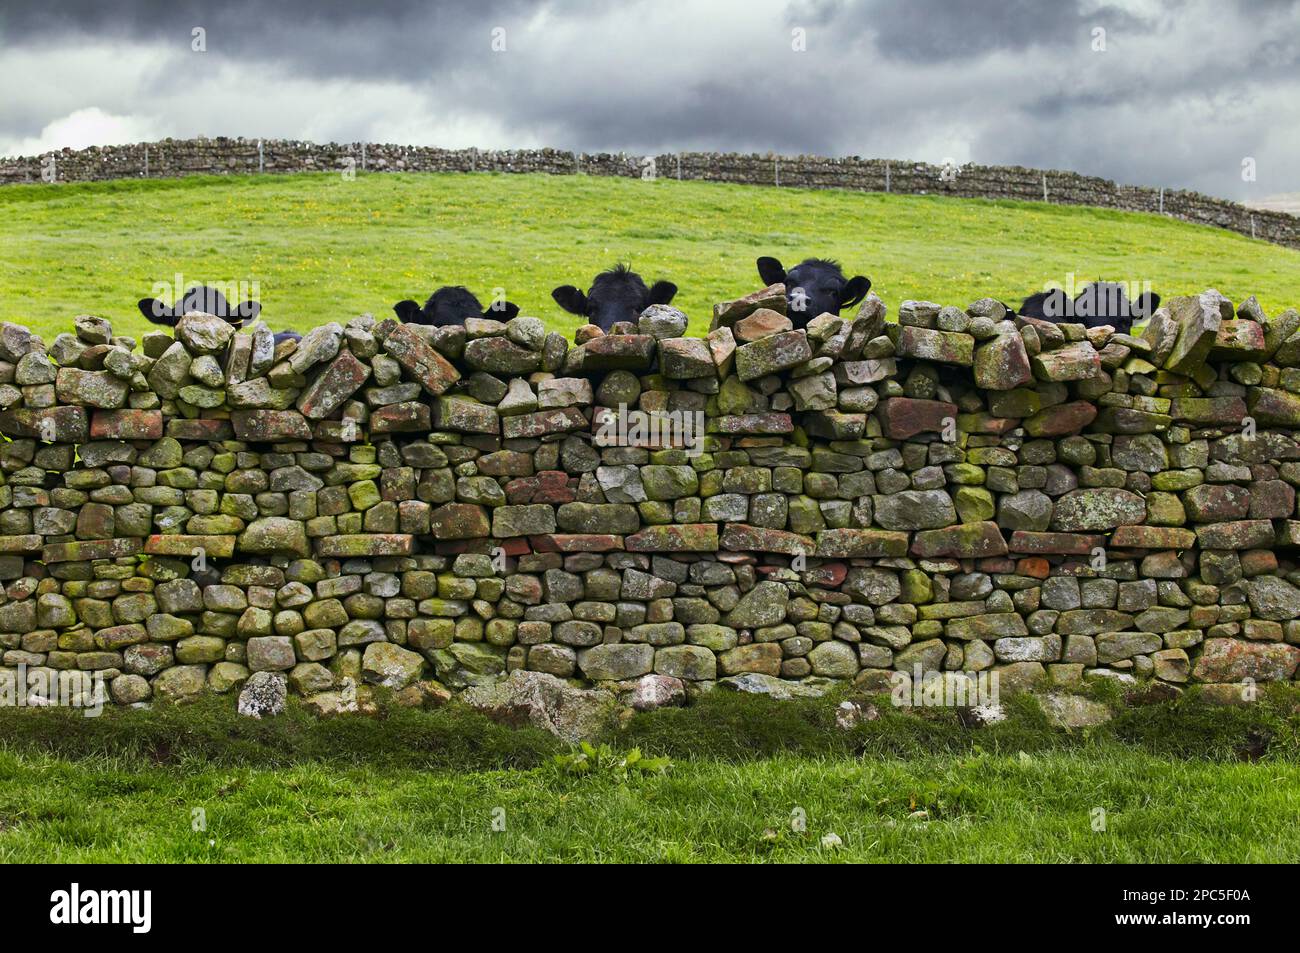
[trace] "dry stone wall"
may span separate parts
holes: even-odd
[[[848,681],[870,692],[939,671],[951,683],[997,673],[1002,691],[1071,688],[1094,678],[1239,695],[1250,683],[1294,679],[1300,657],[1300,529],[1295,488],[1300,482],[1300,311],[1266,317],[1252,298],[1235,306],[1215,291],[1169,301],[1139,337],[1009,316],[990,298],[963,308],[908,300],[894,322],[874,295],[851,317],[820,316],[794,330],[779,285],[716,306],[707,337],[684,337],[686,315],[662,305],[608,334],[585,326],[571,343],[530,316],[434,329],[360,316],[278,344],[263,325],[237,332],[220,318],[196,313],[136,344],[91,315],[48,343],[14,323],[0,327],[0,579],[0,689],[43,677],[51,695],[102,689],[120,705],[242,690],[250,708],[291,690],[323,713],[365,706],[378,685],[410,704],[434,704],[467,687],[488,693],[504,674],[524,670],[609,687],[643,708],[722,685],[788,697]]]
[[[0,159],[0,184],[87,181],[123,178],[221,174],[364,171],[579,173],[639,178],[655,177],[811,188],[828,188],[981,198],[1030,200],[1154,213],[1218,227],[1290,247],[1300,247],[1300,219],[1286,213],[1258,210],[1191,191],[1120,185],[1108,180],[1069,172],[970,164],[953,175],[936,165],[894,160],[716,153],[671,153],[654,156],[574,152],[551,149],[488,151],[370,143],[328,144],[281,140],[216,139],[177,140],[61,151],[42,156]]]

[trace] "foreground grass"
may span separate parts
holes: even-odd
[[[1134,752],[1097,755],[1056,752],[1041,756],[988,755],[873,760],[784,756],[741,764],[712,761],[680,762],[665,774],[618,781],[601,777],[569,777],[551,769],[454,773],[300,765],[280,770],[200,767],[145,770],[112,759],[72,763],[45,756],[0,755],[0,860],[24,862],[310,861],[790,861],[835,860],[906,862],[1293,862],[1300,858],[1300,765],[1175,762]],[[193,830],[196,807],[205,811],[207,831]],[[1106,811],[1105,831],[1092,830],[1097,807]],[[823,848],[821,837],[838,833],[842,848]],[[792,829],[798,811],[807,819],[805,831]]]
[[[1070,275],[1150,283],[1163,296],[1216,287],[1237,302],[1255,292],[1269,313],[1300,303],[1300,253],[1221,230],[1151,215],[1035,203],[771,188],[712,183],[492,174],[363,175],[351,181],[325,173],[293,176],[225,177],[5,187],[0,195],[0,319],[24,323],[50,339],[82,312],[109,316],[118,332],[139,335],[149,328],[133,304],[163,281],[256,282],[269,324],[299,330],[366,311],[385,317],[396,300],[423,297],[442,283],[464,284],[483,296],[500,286],[524,311],[569,334],[579,321],[553,304],[548,292],[558,284],[582,284],[617,260],[629,260],[650,279],[666,277],[680,285],[677,303],[692,319],[692,333],[703,333],[712,304],[757,287],[754,258],[772,253],[790,264],[810,254],[837,257],[851,273],[865,273],[896,315],[899,301],[915,297],[962,305],[987,294],[1012,301]]]
[[[90,721],[70,712],[0,711],[0,860],[18,862],[481,861],[1280,862],[1300,861],[1300,760],[1296,693],[1278,690],[1247,709],[1218,709],[1183,703],[1125,710],[1108,726],[1071,732],[1050,727],[1029,699],[1015,700],[1007,723],[979,729],[964,728],[950,710],[910,714],[883,708],[881,718],[846,732],[833,727],[834,701],[783,703],[716,692],[690,708],[639,715],[608,740],[615,753],[633,748],[673,760],[666,772],[624,775],[607,769],[576,776],[554,757],[568,747],[539,731],[507,729],[455,705],[431,713],[389,709],[380,717],[317,721],[296,708],[281,718],[258,723],[236,717],[221,698],[188,708],[109,712]],[[843,846],[822,846],[832,832]]]

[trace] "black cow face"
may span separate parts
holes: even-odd
[[[1143,293],[1136,301],[1129,300],[1124,284],[1109,282],[1095,282],[1085,286],[1073,300],[1069,299],[1063,289],[1057,289],[1033,294],[1025,299],[1018,313],[1024,316],[1060,323],[1079,323],[1089,328],[1110,326],[1120,333],[1130,333],[1135,322],[1148,320],[1159,306],[1161,299],[1159,295],[1152,292]]]
[[[654,304],[669,304],[677,292],[677,285],[667,281],[658,281],[648,289],[640,275],[621,264],[598,275],[586,294],[570,284],[552,290],[552,297],[565,311],[588,318],[588,322],[608,332],[615,323],[622,321],[635,322],[646,308]]]
[[[777,258],[761,257],[756,261],[760,278],[768,285],[784,283],[786,287],[787,311],[794,327],[801,328],[807,325],[808,321],[824,313],[838,316],[842,308],[850,307],[862,301],[870,289],[870,279],[860,275],[846,280],[839,264],[831,260],[807,259],[788,272]]]
[[[179,319],[189,312],[200,312],[220,317],[236,327],[240,327],[255,320],[260,312],[260,303],[249,300],[237,306],[231,306],[221,291],[207,286],[196,286],[185,293],[181,301],[174,306],[168,307],[161,300],[154,298],[143,298],[137,303],[141,313],[152,323],[174,327]]]
[[[422,309],[415,301],[405,300],[394,305],[393,310],[404,323],[418,324],[441,327],[464,324],[467,318],[490,318],[507,322],[519,313],[518,306],[508,301],[493,304],[485,313],[478,299],[463,286],[443,286],[433,293]]]

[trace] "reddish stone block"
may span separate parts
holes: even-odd
[[[556,533],[529,537],[534,552],[553,552],[570,553],[585,552],[596,553],[624,550],[624,537],[611,534],[566,534]]]
[[[1113,547],[1127,549],[1179,550],[1193,547],[1196,542],[1196,533],[1191,530],[1179,527],[1167,527],[1143,525],[1118,526],[1112,534],[1110,543]]]
[[[502,419],[502,436],[506,439],[535,438],[550,434],[584,429],[588,428],[588,420],[581,410],[575,407],[565,407],[506,417]]]
[[[535,503],[549,503],[557,505],[574,501],[576,497],[576,489],[572,486],[569,475],[562,471],[544,471],[534,476],[524,477],[509,481],[503,488],[509,505],[517,505]]]
[[[86,502],[78,509],[75,533],[79,539],[110,539],[115,537],[114,527],[114,508],[110,505],[96,502]]]
[[[1270,550],[1249,550],[1239,554],[1239,558],[1243,573],[1247,577],[1258,575],[1275,573],[1278,568],[1278,560],[1276,554]]]
[[[847,576],[848,570],[847,564],[839,562],[830,562],[806,571],[803,577],[806,584],[831,589],[838,589]]]
[[[1099,535],[1058,532],[1046,532],[1016,531],[1011,534],[1009,549],[1013,553],[1041,554],[1088,555],[1097,547],[1104,547],[1106,541],[1104,536]]]
[[[908,549],[909,536],[907,532],[876,529],[841,528],[818,531],[815,556],[835,558],[890,558],[906,556]]]
[[[379,434],[403,432],[429,432],[432,428],[430,407],[420,401],[407,401],[378,408],[371,413],[369,424],[370,434]]]
[[[399,324],[389,331],[384,341],[384,350],[400,364],[431,394],[436,396],[441,394],[460,378],[460,373],[413,325]]]
[[[547,503],[555,505],[572,502],[576,499],[576,490],[570,484],[569,475],[563,471],[543,471],[535,476],[536,486],[530,500],[533,503]]]
[[[891,439],[907,439],[923,432],[941,432],[944,428],[945,422],[951,420],[955,426],[958,409],[956,404],[946,402],[902,397],[895,397],[884,400],[877,411],[884,435]]]
[[[432,511],[430,518],[432,535],[439,540],[455,540],[485,537],[491,534],[491,526],[487,512],[482,506],[466,503],[446,503]]]
[[[1065,436],[1079,432],[1096,418],[1098,412],[1096,406],[1088,401],[1081,400],[1044,409],[1024,420],[1023,425],[1027,433],[1034,438]]]
[[[231,421],[237,439],[252,442],[267,442],[311,440],[312,430],[303,414],[295,410],[261,410],[238,410],[231,413]]]
[[[1032,556],[1019,559],[1016,563],[1015,570],[1017,574],[1038,579],[1047,579],[1050,573],[1050,564],[1047,559],[1040,556]]]
[[[809,556],[813,554],[816,548],[816,543],[811,537],[783,530],[771,529],[736,523],[727,523],[721,538],[721,548],[734,551],[745,551],[768,552]]]
[[[1230,320],[1221,322],[1215,336],[1214,344],[1208,357],[1212,361],[1261,361],[1269,356],[1265,333],[1261,325],[1254,320]]]
[[[1018,562],[1008,556],[1004,557],[990,557],[979,559],[976,563],[977,571],[993,574],[1011,574],[1017,572]]]
[[[164,427],[163,413],[159,410],[119,409],[117,410],[96,410],[91,417],[90,434],[92,439],[112,438],[126,440],[155,440],[163,437]]]
[[[321,419],[329,416],[357,391],[370,376],[371,369],[347,350],[343,350],[312,382],[298,398],[297,407],[308,419]]]
[[[1206,640],[1192,673],[1193,680],[1205,682],[1240,682],[1247,678],[1257,681],[1285,681],[1291,678],[1300,664],[1300,648],[1278,643],[1263,643],[1224,638],[1211,638]]]
[[[493,556],[499,550],[509,557],[516,557],[525,555],[533,551],[527,537],[516,537],[508,539],[477,538],[473,539],[438,541],[434,543],[434,553],[440,555],[458,555],[464,553],[473,553]]]

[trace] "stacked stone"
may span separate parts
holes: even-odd
[[[875,295],[850,319],[821,314],[795,330],[779,284],[716,306],[707,337],[686,337],[686,315],[661,305],[606,333],[584,326],[571,344],[532,316],[431,329],[363,316],[278,344],[264,325],[239,334],[218,317],[196,313],[136,344],[86,316],[49,344],[13,323],[0,326],[0,564],[0,690],[22,671],[45,673],[49,693],[84,695],[97,675],[123,705],[256,685],[258,696],[295,691],[321,712],[366,706],[373,685],[426,705],[518,670],[601,685],[643,708],[721,686],[782,695],[819,693],[842,680],[872,691],[933,671],[954,682],[995,670],[1002,689],[1077,687],[1089,678],[1150,679],[1168,696],[1192,681],[1227,697],[1242,697],[1242,682],[1294,679],[1300,656],[1300,575],[1291,557],[1300,539],[1294,487],[1300,484],[1300,312],[1266,317],[1252,297],[1236,308],[1215,291],[1171,300],[1139,336],[1010,316],[991,298],[963,308],[908,300],[893,324]],[[668,414],[678,431],[629,426]]]

